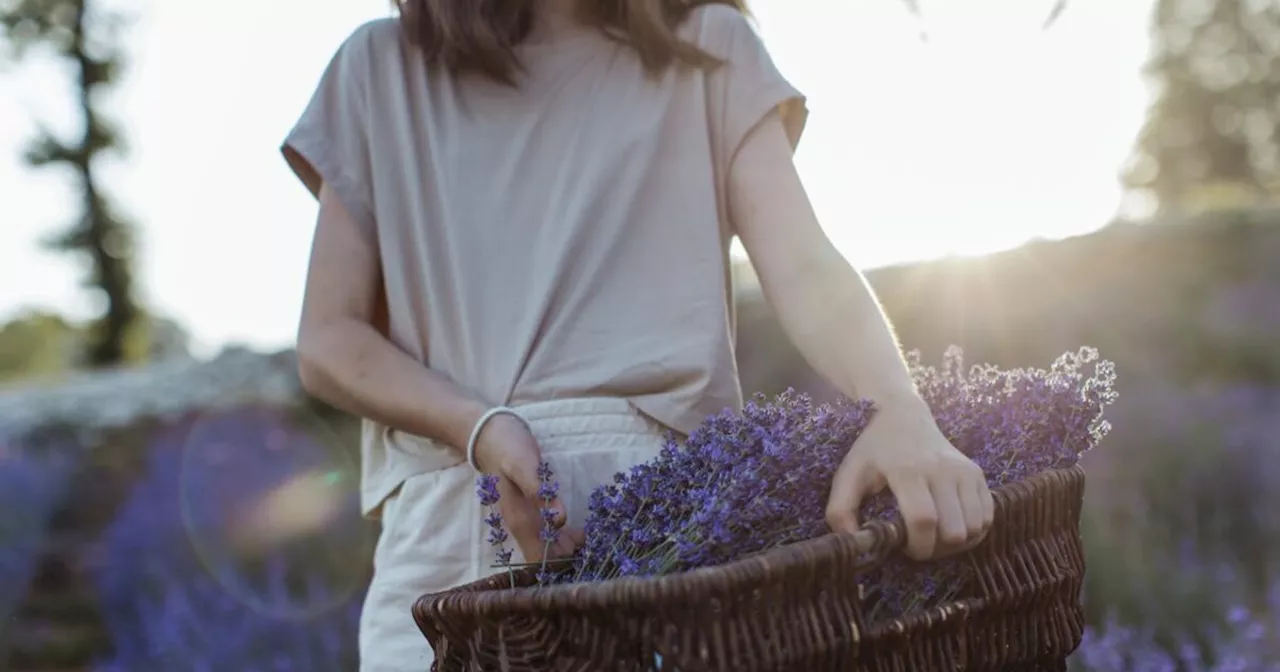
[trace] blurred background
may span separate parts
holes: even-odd
[[[1110,437],[1087,458],[1088,637],[1072,663],[1080,670],[1275,670],[1280,658],[1280,508],[1267,492],[1280,484],[1280,71],[1280,1],[1268,0],[754,0],[760,31],[783,72],[809,96],[812,118],[797,160],[825,228],[850,260],[867,270],[906,346],[938,363],[947,344],[961,345],[968,361],[1043,367],[1064,351],[1091,344],[1117,363],[1120,395]],[[356,427],[352,419],[307,399],[298,388],[291,354],[315,205],[278,157],[277,146],[308,99],[333,50],[359,23],[391,13],[385,1],[0,0],[0,670],[354,670],[356,624],[376,528],[359,517],[356,504]],[[831,393],[793,350],[761,300],[746,258],[738,254],[739,355],[746,391]]]

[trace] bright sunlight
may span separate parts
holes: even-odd
[[[922,21],[897,0],[757,0],[752,3],[763,36],[783,72],[808,95],[812,115],[796,160],[824,227],[851,261],[865,268],[954,254],[980,254],[1017,245],[1031,238],[1069,236],[1100,227],[1113,217],[1122,198],[1115,174],[1128,155],[1148,98],[1137,74],[1146,51],[1147,2],[1076,1],[1051,30],[1040,30],[1050,2],[1014,0],[921,3]],[[146,301],[191,329],[197,349],[208,352],[231,340],[270,349],[292,343],[315,205],[277,157],[276,146],[306,101],[334,48],[358,22],[388,14],[386,0],[354,0],[342,3],[234,0],[216,5],[118,1],[111,3],[140,16],[130,32],[131,65],[109,110],[121,120],[132,150],[129,158],[104,173],[126,213],[138,222],[141,254],[137,270]],[[74,129],[73,104],[53,64],[0,75],[0,180],[7,203],[0,238],[0,316],[40,304],[83,319],[101,309],[79,288],[73,260],[39,252],[38,242],[75,211],[65,178],[54,171],[29,171],[21,164],[22,140],[35,134],[37,118],[57,129]]]

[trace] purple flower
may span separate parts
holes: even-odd
[[[499,500],[498,485],[499,477],[495,475],[483,474],[477,477],[477,492],[480,502],[483,506],[490,507],[496,505]]]
[[[706,421],[681,447],[671,436],[657,458],[614,477],[614,483],[597,489],[591,496],[585,529],[586,544],[577,556],[575,580],[594,580],[623,576],[662,574],[726,562],[751,553],[819,535],[826,530],[822,514],[830,478],[872,412],[870,401],[848,402],[815,408],[807,397],[789,392],[771,403],[758,396],[740,413],[726,411]]]
[[[537,474],[540,482],[537,497],[541,502],[540,513],[543,523],[539,538],[544,542],[543,561],[539,564],[538,583],[552,583],[555,573],[548,569],[547,554],[552,545],[559,539],[558,513],[551,505],[558,495],[559,485],[554,479],[553,471],[549,463],[544,460],[538,465]],[[503,525],[503,519],[497,507],[500,497],[498,486],[500,477],[495,475],[479,475],[477,479],[477,495],[482,505],[488,509],[483,521],[488,529],[487,542],[495,548],[499,565],[510,568],[513,552],[506,544],[510,537]]]
[[[503,525],[501,513],[496,508],[500,497],[498,489],[499,477],[495,475],[483,474],[476,478],[478,496],[481,504],[488,509],[484,519],[484,523],[488,529],[487,541],[495,550],[498,562],[503,566],[509,565],[511,561],[513,550],[506,546],[509,536]]]
[[[874,414],[873,401],[844,399],[816,406],[807,396],[789,391],[772,400],[757,395],[739,412],[725,411],[708,419],[681,444],[670,435],[657,458],[615,475],[613,482],[597,487],[589,497],[584,546],[575,554],[573,570],[553,577],[543,564],[539,582],[604,580],[618,577],[660,575],[720,564],[827,533],[825,506],[835,471]],[[961,351],[949,349],[940,368],[924,366],[914,353],[909,362],[912,377],[946,438],[981,467],[993,488],[1046,470],[1072,466],[1110,430],[1101,413],[1115,400],[1113,366],[1090,348],[1063,355],[1048,369],[1003,370],[987,365],[964,369]],[[955,559],[922,567],[904,562],[889,562],[863,578],[871,615],[895,615],[955,598],[965,585],[967,567]],[[898,508],[888,492],[867,499],[860,512],[863,519],[890,518]],[[549,466],[544,464],[539,473],[544,503],[555,497]],[[549,512],[543,509],[549,525],[543,539],[552,544]]]
[[[540,483],[537,496],[541,501],[540,513],[543,525],[540,531],[540,539],[544,542],[543,557],[536,580],[540,585],[554,582],[554,573],[547,568],[549,551],[559,538],[560,532],[557,519],[557,511],[550,506],[558,495],[559,483],[553,480],[553,471],[549,463],[545,460],[539,463],[537,474]]]

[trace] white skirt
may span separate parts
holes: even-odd
[[[484,516],[476,491],[476,473],[467,463],[411,477],[382,506],[382,530],[374,556],[374,574],[362,611],[359,636],[361,672],[425,672],[434,660],[433,651],[413,620],[410,607],[423,594],[442,591],[497,573],[495,550],[488,545]],[[665,430],[660,424],[637,411],[629,402],[614,397],[548,401],[521,406],[516,410],[527,421],[555,475],[571,526],[582,526],[590,493],[598,485],[611,481],[614,474],[655,457],[663,445]]]

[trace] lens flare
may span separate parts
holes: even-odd
[[[354,462],[336,434],[317,416],[282,410],[246,409],[228,413],[208,414],[194,419],[184,439],[179,489],[184,528],[201,565],[229,593],[249,608],[283,619],[308,619],[341,607],[365,587],[368,572],[362,548],[373,542],[372,529],[359,513]]]

